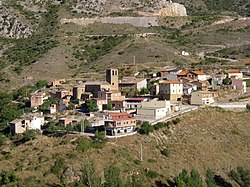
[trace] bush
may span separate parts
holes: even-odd
[[[242,187],[249,187],[250,185],[250,170],[246,168],[241,167],[237,167],[236,169],[231,171],[230,173],[230,177],[235,181]]]
[[[15,182],[19,180],[19,179],[13,172],[9,172],[3,171],[0,175],[0,183],[1,187],[3,185],[8,185]]]
[[[106,136],[105,131],[99,132],[100,131],[95,131],[94,141],[92,143],[92,147],[98,149],[103,148],[104,144],[105,146],[106,140]]]
[[[3,135],[0,134],[0,146],[4,145],[6,140],[8,139]]]
[[[169,157],[170,153],[170,152],[169,148],[164,148],[161,152],[161,154],[165,156],[165,157]]]
[[[143,124],[142,124],[140,129],[139,132],[139,133],[143,134],[147,134],[148,136],[149,133],[154,131],[154,127],[148,122],[143,122]]]
[[[141,164],[141,160],[136,159],[135,161],[134,159],[134,163],[137,165],[140,165]]]
[[[80,137],[77,141],[77,149],[83,152],[84,152],[90,149],[91,147],[91,142],[85,138],[84,137]]]
[[[60,176],[61,173],[63,168],[64,168],[64,160],[62,158],[58,158],[54,164],[51,168],[51,172],[56,175],[59,176]]]
[[[33,130],[27,130],[24,134],[23,141],[26,141],[24,142],[29,141],[35,139],[38,134],[40,134],[40,131],[39,130],[35,130],[31,129]]]
[[[175,125],[179,123],[180,122],[180,118],[175,118],[177,119],[172,120],[172,123]]]
[[[146,171],[146,174],[145,174],[147,178],[152,179],[153,179],[159,176],[159,174],[155,171],[150,170]]]
[[[157,130],[158,130],[166,126],[165,123],[161,122],[158,122],[158,123],[154,125],[154,129]]]
[[[250,104],[247,104],[246,107],[249,111],[250,109]]]

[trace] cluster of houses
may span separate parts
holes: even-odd
[[[158,72],[149,74],[151,78],[123,77],[120,81],[118,69],[112,68],[106,70],[106,81],[81,81],[70,90],[60,89],[53,93],[53,97],[58,98],[57,103],[52,103],[48,109],[51,115],[66,110],[73,101],[75,107],[79,106],[87,101],[92,100],[96,105],[99,111],[96,116],[91,114],[85,118],[89,120],[91,127],[103,126],[107,135],[113,136],[131,133],[135,131],[136,125],[138,119],[148,119],[155,120],[164,119],[166,116],[179,110],[179,105],[182,103],[193,105],[208,105],[214,102],[218,96],[217,90],[223,85],[225,79],[230,79],[228,87],[239,90],[242,93],[246,92],[246,83],[243,79],[243,73],[237,70],[228,71],[226,74],[219,73],[215,75],[211,75],[207,74],[202,71],[183,71],[175,69],[170,69],[162,70]],[[20,118],[15,120],[10,123],[10,128],[12,133],[22,133],[28,129],[41,129],[41,126],[44,125],[44,116],[38,112],[33,114],[25,115]],[[44,92],[37,92],[31,95],[31,107],[38,108],[48,99],[48,95]],[[140,96],[126,97],[123,93],[124,90],[131,91],[135,90],[140,91],[148,88],[150,83],[150,87],[149,94],[145,94]],[[59,122],[64,125],[79,123],[82,119],[71,116],[65,116],[64,118],[60,118]],[[53,88],[65,83],[65,79],[52,81]]]

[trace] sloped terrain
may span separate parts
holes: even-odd
[[[183,115],[179,124],[154,132],[149,135],[137,135],[108,141],[103,149],[92,149],[83,153],[77,150],[75,145],[69,142],[75,141],[76,135],[71,135],[55,138],[42,136],[17,147],[9,145],[0,147],[1,151],[0,160],[0,171],[13,170],[21,179],[21,181],[26,181],[27,185],[36,185],[40,181],[40,185],[54,185],[59,184],[61,180],[60,176],[65,176],[68,181],[77,179],[82,165],[93,160],[96,164],[98,173],[103,174],[103,168],[113,164],[120,167],[124,179],[126,179],[133,173],[138,173],[138,177],[142,180],[144,185],[154,184],[155,180],[160,180],[164,182],[176,175],[184,168],[189,170],[196,169],[204,176],[205,172],[208,168],[212,169],[216,174],[221,176],[228,182],[232,182],[228,176],[228,172],[238,166],[250,167],[250,162],[249,158],[250,150],[250,127],[248,122],[250,119],[249,113],[245,112],[237,113],[215,109],[202,109]],[[51,173],[51,169],[55,162],[59,158],[63,159],[64,163],[62,171],[57,175]],[[157,172],[159,176],[153,179],[145,177],[145,169]],[[163,148],[168,148],[170,156],[166,157],[160,153]],[[141,159],[140,149],[142,143],[142,162],[135,161]]]

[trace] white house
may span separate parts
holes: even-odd
[[[35,129],[40,130],[41,130],[41,126],[45,125],[44,124],[44,117],[42,113],[41,114],[37,113],[31,113],[22,116],[18,119],[16,119],[10,122],[10,132],[13,134],[19,134],[25,132],[27,130]]]
[[[238,70],[229,70],[227,74],[228,76],[228,78],[243,79],[243,73]]]
[[[190,71],[187,76],[193,79],[197,79],[201,81],[204,81],[208,79],[210,77],[208,75],[201,71]]]
[[[166,117],[167,114],[171,112],[171,110],[170,101],[162,100],[158,100],[157,98],[149,101],[143,101],[142,103],[142,107],[137,109],[137,115],[144,116],[149,116],[154,118],[155,119],[159,119],[165,117]]]
[[[126,98],[125,101],[125,108],[128,109],[133,109],[140,108],[142,107],[142,103],[143,101],[147,101],[147,98]]]

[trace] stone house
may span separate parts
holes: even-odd
[[[56,96],[55,94],[56,98],[61,99],[66,97],[67,96],[71,96],[74,94],[70,91],[66,90],[60,90],[56,91]]]
[[[240,79],[232,78],[231,81],[232,81],[231,85],[233,89],[238,90],[242,91],[240,92],[242,93],[246,93],[246,81],[244,81]]]
[[[37,92],[33,94],[32,93],[31,98],[30,103],[31,101],[31,107],[37,107],[41,106],[44,102],[44,101],[48,99],[48,95],[47,97],[45,92]]]
[[[144,88],[147,88],[147,80],[143,78],[127,77],[123,77],[123,78],[119,83],[119,89],[135,89],[140,91],[141,90]]]

